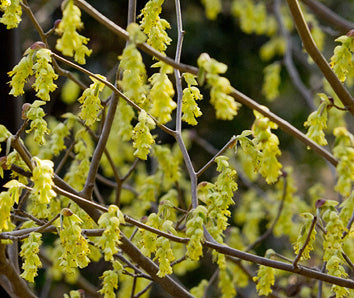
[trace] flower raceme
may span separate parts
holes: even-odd
[[[119,55],[120,63],[119,67],[122,72],[122,78],[119,82],[119,84],[123,90],[124,94],[131,100],[137,104],[141,105],[145,102],[148,91],[148,86],[146,83],[147,76],[145,66],[143,62],[142,57],[139,51],[137,50],[136,45],[137,44],[145,41],[146,37],[140,30],[137,24],[131,22],[127,28],[130,38],[129,44],[125,48],[121,56]]]
[[[197,123],[196,118],[201,116],[202,114],[195,100],[201,100],[203,97],[198,88],[196,87],[198,84],[194,75],[188,73],[184,73],[183,76],[186,82],[188,87],[183,90],[182,107],[182,120],[186,122],[191,125],[196,125]]]
[[[89,39],[81,35],[77,31],[83,28],[83,24],[81,21],[81,12],[79,8],[73,4],[73,0],[69,0],[66,4],[63,13],[63,17],[55,31],[62,36],[57,40],[56,49],[62,52],[64,56],[74,57],[75,61],[81,64],[86,64],[85,56],[90,56],[92,50],[88,49],[86,45],[88,43]]]
[[[3,13],[4,12],[2,17],[0,18],[0,22],[6,25],[7,29],[10,29],[17,28],[20,22],[21,22],[22,8],[21,10],[20,0],[1,0],[0,5],[0,9]]]
[[[322,94],[318,94],[321,99],[321,103],[317,110],[313,112],[309,115],[307,120],[304,124],[305,127],[308,127],[308,131],[306,135],[311,139],[320,145],[324,146],[327,145],[327,140],[326,140],[324,131],[327,127],[327,121],[328,113],[327,111],[330,104],[330,102],[328,98],[325,94],[321,93]]]
[[[170,43],[172,41],[169,37],[165,30],[170,28],[170,24],[166,20],[159,17],[162,9],[162,5],[164,2],[164,0],[151,0],[146,3],[144,8],[142,9],[140,17],[142,18],[140,26],[145,34],[148,36],[147,43],[160,52],[164,53],[167,47]]]
[[[64,208],[61,213],[61,226],[59,232],[61,242],[64,252],[60,258],[60,266],[64,272],[66,272],[69,276],[74,275],[77,267],[82,268],[86,267],[90,261],[88,257],[90,251],[87,239],[82,235],[81,225],[84,224],[82,220],[68,208]]]
[[[58,86],[52,82],[59,77],[54,72],[52,65],[51,51],[45,48],[44,44],[40,42],[35,42],[30,48],[25,51],[24,56],[16,66],[8,74],[11,78],[10,84],[11,88],[10,94],[17,96],[24,94],[24,87],[30,75],[35,74],[35,81],[32,86],[36,92],[36,96],[45,101],[49,101],[50,97],[49,93],[54,91]]]
[[[240,106],[240,104],[235,101],[234,98],[227,94],[231,92],[231,85],[228,79],[219,75],[226,72],[227,68],[225,64],[219,62],[214,59],[210,58],[208,54],[204,53],[200,55],[197,62],[200,68],[199,79],[201,85],[205,79],[207,83],[210,87],[210,102],[214,107],[216,111],[216,118],[224,120],[232,120],[237,113],[237,111]]]
[[[81,109],[79,116],[84,121],[87,126],[91,126],[98,121],[100,112],[103,108],[99,96],[103,89],[105,84],[92,77],[90,77],[93,82],[83,93],[81,97],[77,100],[82,104]],[[99,76],[100,78],[105,79],[103,76]]]
[[[282,166],[277,159],[277,156],[281,154],[281,152],[278,147],[279,143],[279,140],[277,136],[271,132],[271,129],[276,129],[277,125],[264,116],[255,110],[254,112],[256,119],[252,127],[252,131],[254,136],[254,140],[253,141],[256,145],[257,150],[263,153],[262,154],[260,161],[259,173],[265,178],[267,183],[272,183],[276,182],[281,172],[280,170]]]

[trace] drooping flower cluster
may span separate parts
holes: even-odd
[[[140,25],[144,33],[148,36],[147,43],[160,52],[164,53],[168,45],[170,44],[171,40],[165,30],[170,28],[170,24],[166,20],[159,17],[162,9],[162,5],[164,2],[164,0],[151,0],[146,3],[145,7],[141,11],[140,17],[142,18]]]
[[[134,23],[128,25],[127,30],[129,34],[130,38],[129,44],[125,48],[122,54],[119,58],[120,59],[120,63],[119,67],[122,72],[122,78],[119,82],[119,84],[123,90],[124,94],[131,100],[137,104],[142,105],[145,101],[148,90],[148,86],[146,84],[146,78],[147,78],[145,66],[143,62],[142,57],[139,51],[137,50],[136,45],[138,43],[144,42],[146,38],[144,34],[140,31],[138,25]]]
[[[252,130],[254,137],[253,141],[256,145],[257,150],[258,150],[262,153],[260,161],[259,173],[265,178],[267,183],[272,183],[276,182],[281,172],[280,170],[282,166],[277,160],[277,156],[281,154],[281,153],[278,147],[279,141],[277,136],[271,132],[271,129],[276,129],[278,126],[267,118],[255,110],[254,112],[256,119],[252,126]]]
[[[51,51],[48,49],[42,48],[36,51],[35,56],[36,61],[33,67],[35,74],[36,79],[34,84],[32,86],[36,92],[36,96],[45,101],[49,101],[50,99],[49,92],[53,92],[58,86],[52,82],[59,77],[55,73],[53,68],[51,64],[52,60],[51,55]]]
[[[19,254],[24,261],[22,265],[22,269],[24,270],[20,276],[26,280],[30,282],[34,282],[34,277],[38,276],[38,268],[43,267],[38,255],[40,246],[42,243],[42,239],[41,241],[42,233],[32,232],[29,237],[24,239],[21,246],[21,250]]]
[[[81,97],[77,100],[82,104],[80,114],[79,112],[79,117],[84,120],[87,126],[91,126],[98,121],[100,111],[103,109],[99,96],[103,89],[105,84],[92,77],[90,78],[93,82],[83,93]],[[100,78],[105,79],[102,75]]]
[[[150,105],[149,111],[151,115],[157,119],[160,123],[164,124],[168,122],[172,119],[171,114],[173,110],[178,106],[173,100],[174,93],[173,85],[169,78],[168,79],[168,74],[173,73],[173,68],[170,66],[162,62],[157,62],[151,67],[160,67],[160,71],[152,75],[149,80],[152,86],[148,95]]]
[[[162,172],[162,174],[164,182],[166,189],[169,189],[173,183],[175,183],[179,179],[181,175],[179,167],[179,160],[176,158],[168,147],[163,145],[154,145],[153,148],[153,156],[157,159],[159,167],[159,168]]]
[[[220,173],[215,183],[201,182],[198,186],[198,198],[207,205],[207,221],[206,226],[211,235],[218,241],[222,242],[222,236],[224,231],[228,225],[228,218],[231,214],[229,208],[230,205],[234,204],[233,197],[233,193],[237,190],[238,186],[235,180],[236,180],[237,174],[235,170],[231,168],[228,162],[228,158],[225,156],[220,156],[215,159],[217,165],[217,169]]]
[[[146,160],[150,150],[151,146],[154,142],[154,138],[149,131],[155,128],[155,124],[153,120],[147,114],[144,110],[139,111],[138,123],[134,128],[132,137],[134,141],[133,146],[136,149],[133,155],[143,160]]]
[[[196,118],[201,116],[202,114],[196,102],[196,100],[201,100],[203,97],[198,88],[194,86],[198,85],[194,75],[188,73],[184,73],[183,76],[186,82],[188,87],[183,90],[182,105],[182,120],[186,122],[191,125],[195,125],[198,123],[197,122]]]
[[[253,277],[253,280],[257,283],[256,287],[258,295],[263,295],[268,296],[272,291],[271,287],[273,286],[275,281],[274,272],[274,268],[262,265],[260,265],[257,274],[257,276]]]
[[[52,161],[48,160],[41,160],[37,157],[33,157],[34,161],[36,165],[33,170],[33,173],[31,179],[34,183],[32,193],[36,199],[39,204],[48,204],[52,198],[56,196],[56,193],[52,190],[53,180],[53,174],[54,176],[53,167],[54,165]]]
[[[45,135],[49,133],[49,129],[47,127],[47,123],[43,118],[45,115],[45,113],[41,107],[41,106],[45,105],[45,102],[38,100],[36,100],[30,105],[28,109],[25,113],[25,117],[31,121],[30,124],[30,129],[26,130],[26,133],[31,133],[29,132],[34,131],[34,141],[39,144],[41,145],[45,144],[46,140],[45,139]]]
[[[348,277],[343,266],[345,262],[342,256],[342,250],[343,240],[342,236],[344,231],[345,231],[345,227],[335,207],[339,203],[335,201],[326,201],[321,208],[323,211],[322,217],[326,224],[326,232],[324,236],[323,246],[324,252],[323,260],[327,262],[326,267],[328,274],[339,277]],[[349,293],[346,288],[335,285],[332,285],[332,291],[336,292],[336,297],[347,297]]]
[[[69,209],[64,207],[61,214],[62,220],[62,225],[60,228],[59,233],[62,246],[64,250],[62,256],[59,258],[60,262],[60,266],[64,272],[68,275],[75,275],[75,269],[79,267],[80,268],[84,268],[89,264],[90,260],[88,256],[90,252],[89,245],[87,240],[82,234],[81,226],[83,222],[80,218]]]
[[[275,62],[271,64],[264,68],[264,80],[262,88],[262,92],[265,96],[267,100],[271,101],[275,99],[279,94],[279,87],[281,78],[280,76],[281,66],[279,62]]]
[[[231,275],[231,272],[225,268],[226,269],[221,269],[219,272],[219,279],[218,286],[221,291],[222,295],[221,297],[224,298],[232,298],[236,296],[236,292],[235,287],[233,283],[233,279]]]
[[[202,0],[202,4],[204,5],[206,11],[206,15],[208,19],[213,20],[215,20],[220,12],[221,12],[222,6],[222,1],[220,0]]]
[[[118,287],[118,280],[119,276],[118,273],[122,271],[123,267],[118,261],[114,261],[112,262],[113,266],[113,270],[108,270],[104,271],[100,279],[103,279],[102,284],[103,284],[102,288],[98,291],[100,294],[104,295],[105,298],[113,298],[117,297],[115,291]]]
[[[252,33],[261,34],[266,34],[270,36],[276,33],[277,23],[274,17],[275,16],[267,15],[267,10],[265,2],[256,2],[252,0],[232,0],[232,6],[231,10],[233,15],[238,18],[240,23],[240,27],[242,31],[248,34]]]
[[[11,78],[10,84],[11,88],[10,94],[17,96],[24,94],[24,86],[28,79],[28,77],[34,74],[36,79],[32,86],[36,92],[36,96],[45,101],[49,101],[50,99],[49,93],[53,91],[57,88],[57,85],[52,82],[58,78],[58,77],[55,73],[51,64],[52,61],[50,49],[43,48],[46,46],[39,41],[31,46],[31,48],[27,49],[24,56],[16,66],[8,74]]]
[[[344,82],[347,78],[348,74],[352,74],[354,70],[354,66],[352,60],[352,54],[354,51],[354,37],[344,35],[339,37],[335,41],[339,42],[342,44],[335,47],[333,56],[331,58],[331,62],[330,64],[333,70],[341,82]]]
[[[16,28],[21,21],[22,9],[21,10],[20,0],[1,0],[0,7],[0,11],[4,12],[3,13],[2,17],[0,19],[0,23],[3,23],[7,28],[8,29]]]
[[[204,76],[207,82],[211,89],[210,92],[210,102],[214,107],[216,111],[216,118],[224,120],[232,120],[237,113],[237,111],[240,106],[240,104],[235,101],[234,98],[228,95],[231,91],[232,87],[228,79],[219,75],[225,73],[227,69],[226,65],[217,61],[214,59],[210,58],[208,54],[202,53],[198,59],[198,65],[200,68],[200,78],[203,82]]]
[[[8,75],[12,78],[10,82],[11,90],[10,89],[10,94],[17,96],[24,94],[24,86],[27,81],[28,77],[33,74],[33,58],[35,51],[31,49],[27,49],[23,57],[18,64],[14,67],[12,71],[8,72]]]
[[[81,64],[86,64],[85,56],[89,56],[93,50],[88,49],[86,45],[88,43],[89,39],[79,34],[77,31],[83,28],[83,24],[81,20],[81,12],[79,8],[75,5],[73,0],[69,0],[66,4],[63,13],[63,17],[55,31],[62,36],[56,42],[56,49],[60,51],[65,55],[70,57],[74,57],[75,61]]]
[[[169,239],[163,237],[159,237],[156,241],[157,251],[156,249],[155,258],[153,259],[157,259],[159,263],[159,271],[157,272],[157,276],[161,277],[161,278],[165,276],[165,275],[172,274],[173,271],[171,266],[171,262],[175,260],[175,258],[173,252],[171,248]]]
[[[81,129],[76,133],[75,138],[75,143],[74,148],[75,158],[71,164],[69,169],[63,179],[68,182],[71,186],[78,190],[81,190],[86,180],[87,175],[89,170],[90,162],[90,158],[92,154],[93,150],[93,146],[91,138],[89,134],[86,129]]]
[[[327,127],[327,120],[328,112],[327,114],[328,107],[330,103],[327,96],[325,94],[321,93],[322,94],[318,94],[321,99],[321,103],[317,110],[313,112],[308,116],[307,120],[304,124],[305,127],[308,127],[308,131],[306,135],[308,137],[318,144],[323,146],[327,145],[327,140],[326,140],[324,131]]]
[[[8,182],[2,187],[9,188],[9,190],[8,191],[4,191],[0,193],[0,232],[5,231],[9,231],[16,227],[15,226],[12,222],[11,219],[11,212],[13,205],[19,201],[20,189],[23,185],[16,180],[12,180]],[[3,239],[2,242],[4,241]]]
[[[333,152],[334,156],[338,159],[337,170],[337,174],[338,178],[335,190],[342,194],[344,196],[349,196],[351,192],[354,179],[354,136],[344,127],[336,127],[333,133],[336,138],[335,145]]]
[[[202,242],[204,238],[204,234],[203,225],[206,222],[207,210],[204,206],[200,205],[192,211],[189,219],[186,224],[186,236],[190,238],[190,240],[186,246],[187,250],[187,256],[192,260],[198,260],[203,254],[203,247]]]
[[[3,142],[8,139],[11,135],[11,134],[7,129],[5,126],[0,124],[0,143]],[[0,177],[2,177],[2,172],[3,174],[2,170],[3,170],[1,166],[0,167]],[[1,146],[0,148],[0,153],[1,151]]]
[[[120,224],[125,223],[124,217],[122,213],[117,206],[113,205],[109,205],[108,212],[102,214],[98,222],[100,228],[105,229],[101,236],[97,239],[96,245],[101,248],[104,254],[105,261],[112,261],[114,260],[113,256],[118,252],[118,246],[120,243]]]

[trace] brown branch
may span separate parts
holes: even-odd
[[[217,152],[207,164],[206,164],[196,173],[197,177],[198,177],[214,163],[216,158],[221,155],[228,149],[233,147],[236,141],[236,137],[234,135],[224,146],[224,147]]]
[[[312,37],[297,0],[287,0],[294,21],[296,25],[297,30],[303,43],[305,49],[317,65],[343,104],[352,115],[354,115],[354,100],[348,91],[340,81],[331,68],[322,54],[317,47]]]
[[[343,18],[335,13],[330,9],[323,4],[318,1],[314,0],[301,0],[304,4],[308,6],[314,13],[328,22],[340,30],[343,34],[354,28],[354,23],[347,20]]]
[[[294,268],[292,264],[289,264],[282,262],[262,257],[245,252],[240,251],[221,244],[215,242],[205,241],[205,246],[213,249],[220,253],[224,254],[228,256],[232,256],[237,258],[261,265],[263,265],[282,270],[294,273],[311,278],[324,281],[333,284],[353,289],[354,287],[354,281],[349,279],[345,279],[337,277],[322,273],[318,271],[300,266]]]
[[[134,295],[134,298],[137,298],[143,295],[146,291],[150,289],[153,284],[153,282],[150,282],[145,288],[138,293]]]
[[[149,231],[158,235],[179,243],[187,243],[189,242],[189,238],[184,238],[167,233],[154,228],[149,226],[126,215],[124,215],[124,217],[125,221],[138,227]]]

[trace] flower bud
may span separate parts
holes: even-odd
[[[22,105],[22,109],[21,118],[24,120],[28,119],[27,118],[27,113],[30,108],[31,108],[31,104],[30,103],[26,103]]]
[[[68,208],[63,208],[62,211],[62,215],[68,217],[72,216],[73,214],[73,212]]]
[[[38,50],[44,48],[46,48],[46,44],[44,42],[38,41],[34,43],[30,46],[30,49],[34,50]]]

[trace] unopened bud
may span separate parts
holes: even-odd
[[[2,169],[6,170],[8,169],[7,164],[7,156],[2,156],[0,159],[0,165]]]
[[[62,215],[66,217],[69,217],[73,215],[73,212],[68,208],[63,208],[62,211]]]
[[[30,103],[26,103],[22,105],[22,109],[21,118],[24,120],[28,119],[27,118],[27,111],[31,108],[31,104]]]
[[[56,19],[58,20],[55,20],[54,24],[54,28],[58,28],[58,27],[62,20],[60,19]]]
[[[322,207],[326,202],[326,200],[324,199],[320,199],[315,202],[315,207],[318,208]]]
[[[351,30],[347,32],[346,36],[353,38],[354,36],[354,29],[351,29]]]
[[[44,48],[46,48],[46,44],[44,42],[38,41],[34,43],[30,46],[30,49],[34,50],[38,50]]]

